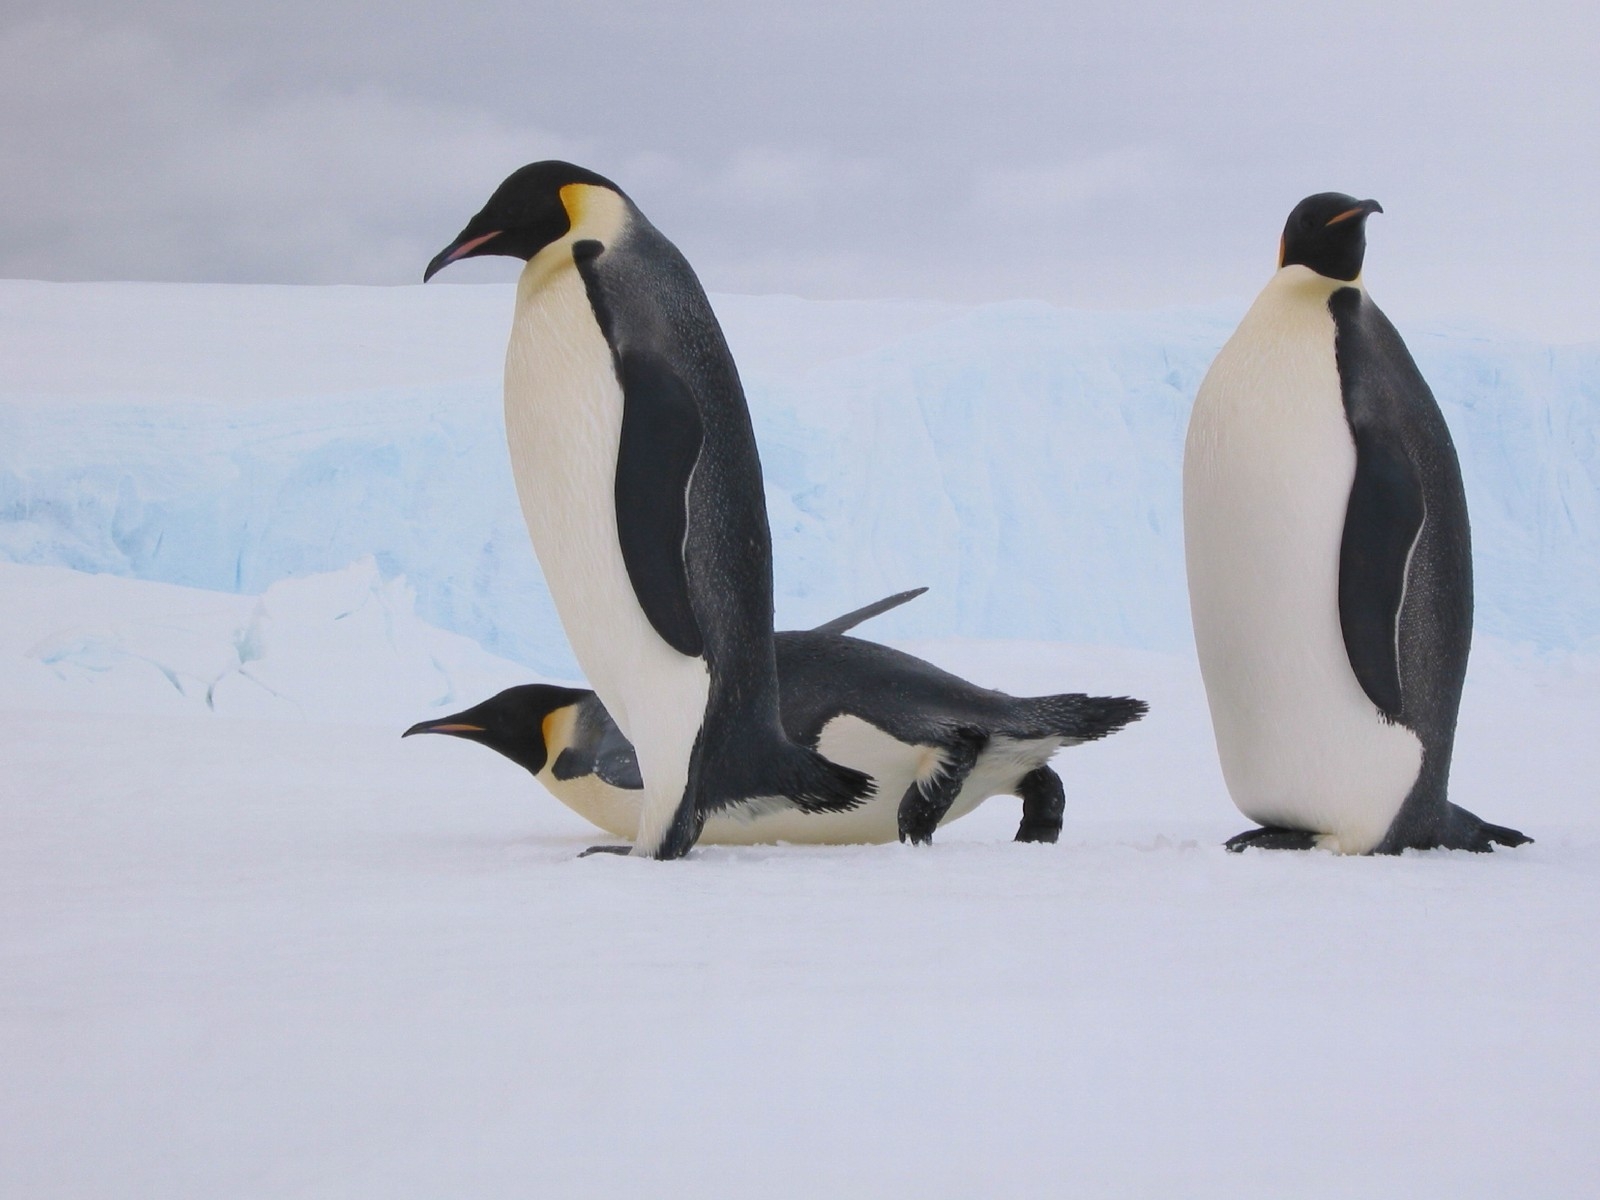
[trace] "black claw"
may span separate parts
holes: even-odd
[[[1034,843],[1053,844],[1057,842],[1061,828],[1059,822],[1053,826],[1045,825],[1035,826],[1024,822],[1019,828],[1013,840],[1022,843]]]
[[[1239,834],[1227,840],[1223,846],[1230,852],[1238,853],[1248,848],[1271,850],[1310,850],[1316,847],[1316,835],[1307,831],[1273,827],[1262,827]]]
[[[1493,845],[1499,845],[1507,847],[1514,847],[1532,843],[1534,839],[1517,830],[1484,823],[1483,830],[1486,841]],[[1484,849],[1490,849],[1487,844]]]
[[[588,848],[579,853],[579,858],[600,854],[621,855],[628,855],[632,853],[632,847],[627,845],[596,845]]]

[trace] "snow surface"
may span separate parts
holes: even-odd
[[[936,591],[865,629],[992,687],[1133,693],[1153,705],[1144,722],[1057,758],[1070,803],[1060,845],[1012,845],[1017,802],[996,799],[922,848],[701,848],[680,864],[574,856],[599,836],[508,761],[452,738],[398,739],[401,729],[531,676],[478,642],[570,677],[534,604],[526,543],[496,515],[496,367],[505,319],[503,289],[272,289],[0,284],[0,505],[0,666],[0,1197],[1057,1196],[1587,1196],[1600,1184],[1600,961],[1599,656],[1595,652],[1594,355],[1450,333],[1411,339],[1431,377],[1470,382],[1473,405],[1445,400],[1466,460],[1485,593],[1458,741],[1452,797],[1539,840],[1497,855],[1225,855],[1218,843],[1247,824],[1226,800],[1183,622],[1175,438],[1223,316],[1074,314],[1027,305],[978,310],[718,298],[752,382],[779,538],[780,624],[806,625],[906,584]],[[979,414],[1010,397],[1028,419],[997,423]]]

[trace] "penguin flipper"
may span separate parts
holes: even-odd
[[[626,790],[642,790],[643,784],[634,748],[618,727],[596,695],[590,691],[579,704],[569,743],[556,757],[550,771],[557,780],[567,781],[593,775],[613,787]]]
[[[1341,542],[1338,596],[1341,628],[1349,662],[1366,695],[1390,721],[1398,718],[1402,704],[1397,633],[1410,559],[1426,514],[1421,480],[1414,465],[1395,444],[1376,430],[1353,430],[1357,457]]]
[[[902,605],[926,592],[929,588],[925,586],[897,593],[842,615],[813,628],[808,632],[826,634],[841,634],[866,621]]]
[[[629,579],[638,602],[655,631],[674,649],[689,657],[701,656],[705,644],[691,605],[684,550],[688,518],[688,489],[705,435],[692,390],[662,357],[647,352],[625,351],[619,357],[618,372],[625,400],[614,488],[619,542]]]

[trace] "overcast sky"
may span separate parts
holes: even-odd
[[[1392,316],[1456,314],[1557,340],[1600,339],[1600,49],[1600,6],[1589,0],[1462,4],[1359,0],[1285,4],[1254,0],[1119,0],[1080,14],[1062,0],[1014,4],[940,0],[817,0],[790,8],[759,2],[366,3],[308,0],[229,6],[210,0],[8,0],[0,25],[0,277],[410,284],[512,168],[542,157],[567,157],[613,177],[684,251],[711,290],[974,301],[1027,296],[1100,309],[1247,299],[1271,271],[1284,215],[1306,193],[1334,189],[1379,198],[1388,212],[1371,223],[1367,283]],[[512,279],[517,265],[504,259],[454,266],[442,280]]]

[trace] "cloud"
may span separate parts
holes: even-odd
[[[1156,183],[1162,171],[1170,166],[1163,153],[1149,146],[1129,146],[1067,163],[990,168],[979,173],[972,186],[972,201],[980,210],[992,210],[998,202],[1008,207],[1039,212],[1077,208],[1147,189]]]
[[[46,18],[11,28],[0,39],[0,103],[21,116],[0,144],[0,275],[64,278],[148,278],[324,282],[394,282],[416,278],[433,245],[451,237],[511,168],[542,157],[587,157],[592,148],[579,139],[513,126],[479,111],[396,96],[376,87],[320,88],[247,97],[232,94],[225,81],[181,62],[169,46],[137,30]]]

